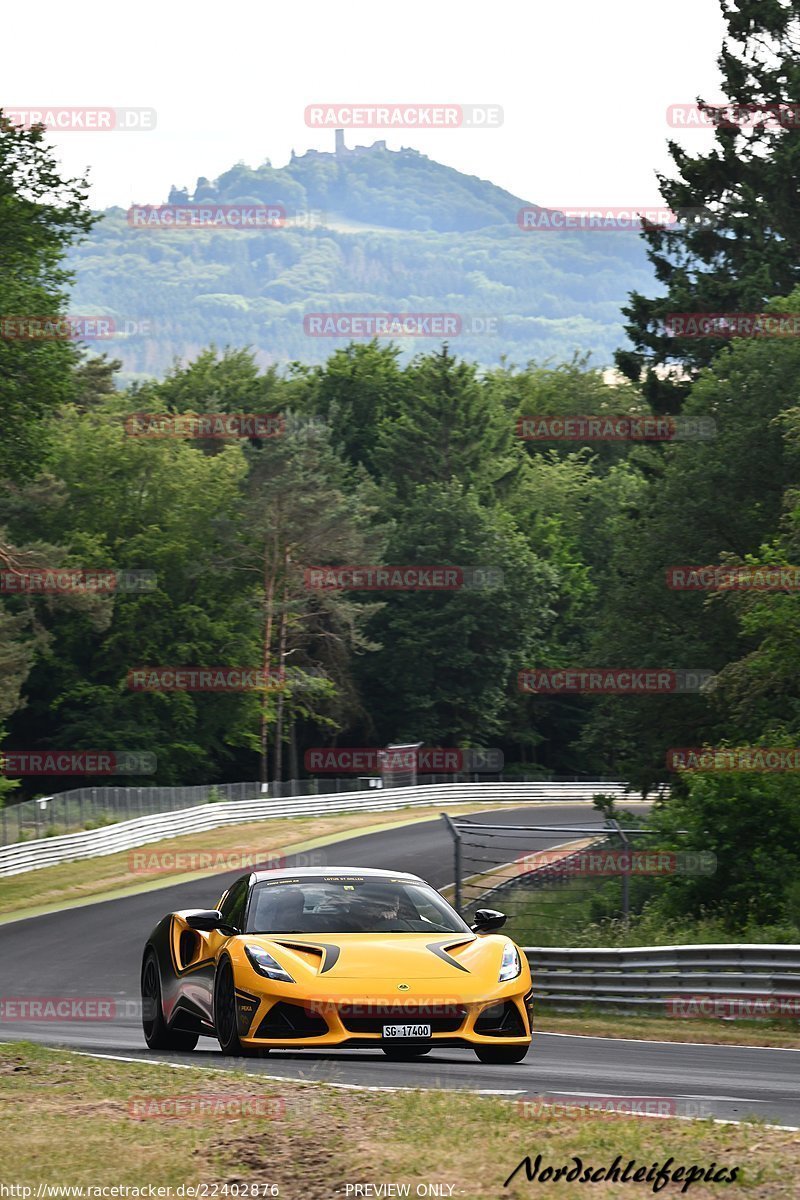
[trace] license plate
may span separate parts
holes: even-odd
[[[431,1028],[430,1024],[401,1024],[397,1025],[383,1025],[383,1038],[427,1038],[431,1036]]]

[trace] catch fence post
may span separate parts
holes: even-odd
[[[448,814],[442,812],[440,815],[446,823],[454,840],[454,860],[455,884],[454,907],[461,916],[462,900],[462,873],[461,850],[461,835],[458,829]]]
[[[630,868],[622,870],[622,913],[623,921],[626,926],[629,924],[629,892]],[[623,846],[623,851],[627,854],[630,848],[631,843],[618,820],[613,819],[612,823],[622,842]]]

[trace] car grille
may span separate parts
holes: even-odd
[[[268,1012],[262,1020],[255,1035],[259,1038],[276,1039],[289,1039],[322,1036],[328,1033],[328,1024],[319,1014],[301,1006],[278,1001]]]
[[[382,1034],[384,1024],[426,1024],[431,1026],[431,1033],[445,1033],[454,1032],[460,1028],[467,1015],[467,1011],[463,1006],[449,1005],[427,1005],[423,1006],[403,1005],[351,1005],[343,1004],[338,1006],[338,1015],[347,1030],[354,1033],[373,1033]]]
[[[502,1003],[495,1004],[483,1010],[477,1019],[474,1028],[476,1033],[485,1036],[512,1037],[523,1037],[527,1035],[522,1017],[517,1006],[513,1001],[508,1000]]]

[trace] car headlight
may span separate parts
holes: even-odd
[[[519,955],[516,949],[511,943],[507,943],[504,948],[501,963],[501,965],[498,982],[504,982],[509,981],[517,977],[521,972],[521,964]]]
[[[247,945],[244,950],[251,964],[258,973],[275,980],[293,983],[295,979],[265,950],[261,946]]]

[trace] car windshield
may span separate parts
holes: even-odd
[[[470,933],[469,928],[443,898],[429,885],[388,878],[353,877],[292,878],[257,883],[253,889],[247,921],[247,932],[292,934],[297,933]]]

